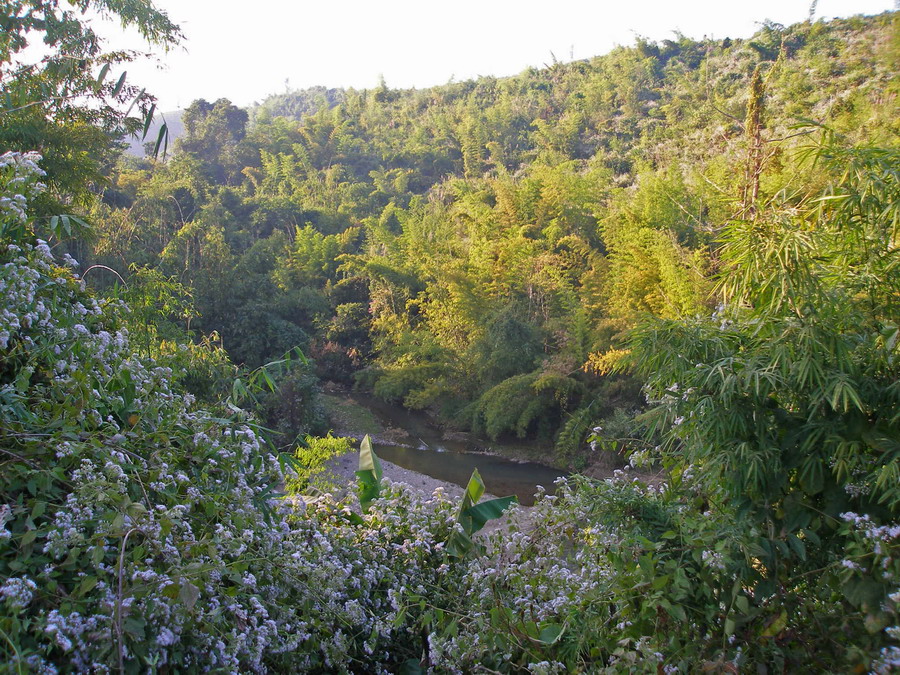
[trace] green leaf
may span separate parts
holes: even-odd
[[[361,509],[366,512],[372,503],[380,494],[381,481],[383,474],[380,462],[373,450],[370,437],[366,435],[360,445],[359,464],[359,469],[356,473],[358,479],[358,490]]]
[[[152,104],[150,108],[147,112],[144,119],[143,131],[142,136],[142,140],[146,138],[153,120],[156,108],[156,104]]]
[[[372,502],[377,499],[380,493],[380,481],[378,481],[372,471],[355,471],[358,481],[358,493],[360,504],[363,512],[367,512]]]
[[[474,544],[468,534],[455,530],[448,539],[447,546],[447,550],[452,555],[461,558],[465,556],[474,548]]]
[[[518,499],[514,496],[502,497],[483,502],[467,509],[465,513],[468,518],[470,525],[466,532],[471,535],[483,528],[487,521],[501,517],[506,510]]]
[[[674,618],[678,620],[683,622],[687,621],[687,616],[685,611],[683,607],[679,604],[673,604],[667,608],[666,606],[666,611]]]
[[[360,446],[359,465],[359,471],[372,471],[376,480],[381,481],[383,474],[379,459],[372,449],[372,443],[368,434],[363,439]]]
[[[671,575],[665,574],[652,579],[651,586],[653,590],[659,590],[665,587],[670,583],[671,579]]]
[[[261,369],[260,373],[265,384],[270,391],[270,392],[274,393],[277,388],[275,383],[267,369]]]
[[[200,593],[198,587],[191,583],[184,580],[179,590],[179,598],[188,610],[193,608],[199,598]]]
[[[122,90],[124,86],[127,74],[127,71],[123,71],[116,84],[111,95],[113,99],[118,96]]]
[[[547,645],[551,645],[559,641],[564,632],[564,625],[550,624],[541,629],[538,637],[538,641]]]
[[[160,127],[153,151],[153,156],[157,158],[162,148],[162,155],[165,157],[168,145],[168,128],[166,123],[162,123]]]
[[[79,585],[76,591],[76,595],[80,597],[84,596],[88,593],[96,586],[99,581],[97,577],[92,576],[88,576],[83,579]]]
[[[419,675],[424,672],[421,667],[419,659],[410,658],[401,664],[397,671],[398,675]]]
[[[844,583],[842,590],[847,600],[855,606],[863,608],[876,607],[882,601],[884,593],[884,586],[876,581],[870,579],[860,578],[852,578]]]
[[[478,470],[474,469],[466,488],[465,497],[468,497],[472,504],[477,504],[479,500],[485,491],[485,486]]]
[[[138,640],[144,640],[146,636],[145,634],[146,622],[143,618],[132,616],[125,619],[123,623],[124,630]]]
[[[99,92],[100,89],[108,74],[110,69],[110,63],[105,63],[101,69],[96,79],[96,83],[94,89],[95,92]]]
[[[783,631],[787,624],[787,612],[783,610],[760,634],[763,637],[774,637]]]
[[[791,534],[787,538],[788,545],[801,560],[806,560],[806,550],[803,541],[795,535]]]
[[[39,501],[35,503],[30,516],[32,520],[39,518],[46,510],[47,506],[47,502],[43,501]]]
[[[37,536],[37,530],[27,530],[23,535],[19,547],[23,549],[28,546],[34,542]]]

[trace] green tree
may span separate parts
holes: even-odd
[[[695,473],[710,503],[748,518],[747,527],[756,533],[749,555],[760,562],[744,570],[758,603],[796,582],[798,575],[829,562],[844,512],[863,514],[877,522],[900,515],[900,435],[897,424],[900,407],[898,343],[900,320],[900,287],[896,251],[900,212],[900,155],[895,148],[842,147],[829,140],[813,156],[831,175],[827,189],[809,195],[800,203],[768,203],[755,209],[753,219],[729,223],[724,232],[722,283],[725,304],[712,318],[645,323],[633,336],[634,361],[657,405],[654,411],[657,427],[668,431],[665,459],[676,477]],[[876,611],[886,588],[882,579],[870,580],[844,589],[852,603]]]
[[[179,151],[190,154],[200,160],[203,172],[212,183],[223,185],[234,185],[239,183],[242,178],[241,172],[250,158],[251,150],[241,144],[246,135],[248,116],[246,111],[235,106],[229,100],[222,98],[211,104],[203,99],[196,100],[183,112],[182,119],[185,135],[177,140],[176,146]]]
[[[65,4],[57,0],[25,0],[0,3],[0,151],[41,151],[51,190],[45,202],[76,196],[88,199],[91,183],[101,180],[101,168],[109,159],[111,142],[125,134],[138,132],[144,119],[152,115],[154,98],[128,82],[126,71],[116,71],[135,57],[133,52],[104,52],[102,41],[84,15],[89,10],[117,18],[124,27],[135,27],[149,44],[167,47],[176,44],[181,37],[180,29],[149,0],[79,0]],[[28,60],[23,51],[37,36],[42,40],[44,55],[34,63]],[[135,104],[143,116],[134,116],[129,113]]]

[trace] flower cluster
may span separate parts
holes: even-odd
[[[23,153],[7,152],[0,156],[0,180],[4,186],[0,197],[0,222],[11,222],[23,224],[27,221],[27,206],[29,201],[45,189],[45,185],[39,181],[46,174],[38,165],[41,158],[39,154],[34,152]]]

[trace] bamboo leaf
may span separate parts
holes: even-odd
[[[127,71],[123,71],[116,84],[111,95],[115,99],[121,92],[124,86],[126,79]]]
[[[110,68],[110,64],[106,62],[101,69],[96,79],[94,87],[94,92],[97,93],[99,92],[108,73]]]
[[[145,116],[144,121],[142,139],[146,138],[153,120],[156,108],[156,104],[153,104],[147,112]]]
[[[166,154],[168,145],[168,128],[166,123],[163,123],[160,127],[158,135],[154,146],[153,155],[155,158],[159,155],[161,147],[163,158]]]

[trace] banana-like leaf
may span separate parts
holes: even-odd
[[[447,546],[451,555],[463,557],[475,547],[470,536],[483,528],[487,521],[502,516],[504,511],[516,500],[516,496],[511,496],[493,499],[479,504],[478,500],[485,494],[485,485],[477,469],[474,469],[461,502],[457,520],[462,527],[462,531],[455,530],[448,539]]]
[[[380,481],[383,476],[382,468],[379,459],[373,450],[370,437],[367,434],[363,439],[360,446],[359,471],[372,471],[376,480]]]
[[[455,529],[448,539],[447,544],[447,550],[449,554],[455,557],[462,558],[466,556],[473,548],[474,544],[469,535]]]
[[[359,480],[358,490],[361,508],[365,513],[371,504],[380,495],[380,485],[383,474],[380,462],[373,450],[370,437],[366,435],[360,445],[359,464],[359,470],[355,472]]]
[[[467,486],[461,501],[457,517],[457,522],[461,523],[464,531],[467,535],[471,535],[474,531],[472,528],[472,521],[468,513],[469,509],[476,504],[485,491],[485,486],[478,470],[474,469]]]
[[[485,486],[478,470],[474,469],[467,486],[465,496],[469,498],[471,502],[470,506],[478,503],[478,501],[485,492]]]
[[[540,631],[538,641],[546,645],[552,645],[559,641],[565,630],[565,625],[551,624],[546,624]]]
[[[506,510],[518,499],[514,496],[508,496],[506,497],[493,499],[476,505],[469,508],[466,512],[471,524],[468,530],[469,534],[473,534],[483,528],[487,521],[501,517]]]

